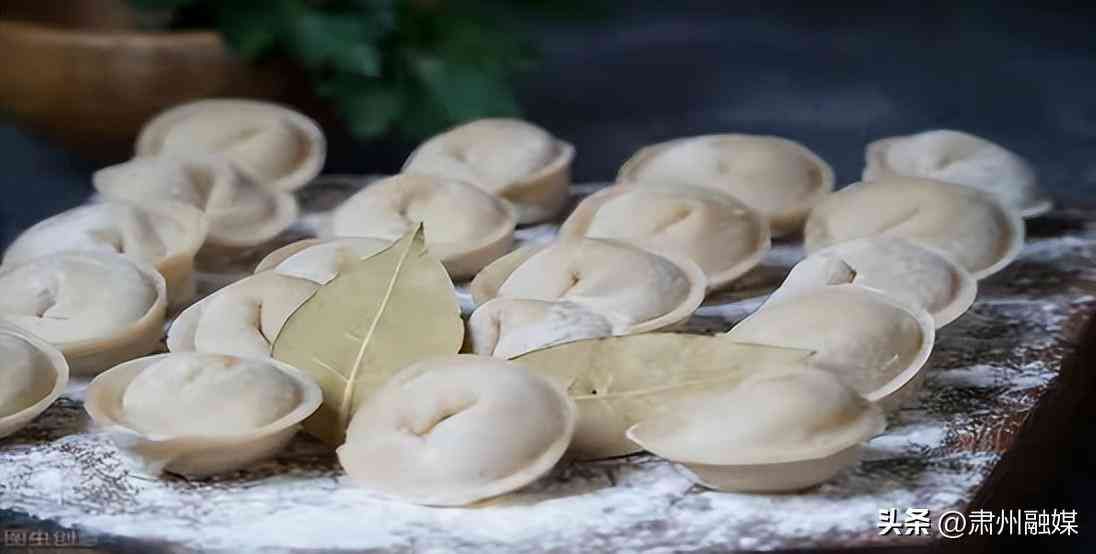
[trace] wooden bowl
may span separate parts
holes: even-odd
[[[246,64],[231,53],[217,33],[204,31],[158,32],[89,27],[71,28],[28,21],[0,20],[0,52],[4,52],[4,62],[0,64],[0,112],[93,160],[107,161],[125,158],[131,154],[133,141],[141,125],[155,113],[172,105],[202,97],[229,96],[280,99],[287,94],[293,72],[274,64],[257,67]]]

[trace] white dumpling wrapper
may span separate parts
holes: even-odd
[[[718,191],[685,185],[663,186],[653,184],[640,187],[636,186],[618,185],[604,189],[584,199],[561,226],[560,236],[619,239],[656,252],[672,252],[691,259],[705,271],[710,289],[722,288],[757,265],[770,247],[770,230],[766,219],[733,197]]]
[[[326,142],[322,131],[316,122],[300,113],[274,103],[236,99],[210,99],[181,104],[158,114],[143,127],[137,141],[136,152],[138,156],[154,156],[164,154],[213,154],[225,157],[239,170],[258,185],[273,191],[291,192],[304,186],[320,173],[326,157]]]
[[[69,367],[60,351],[44,340],[16,326],[0,321],[0,439],[16,433],[50,406],[64,390],[69,378]]]
[[[888,407],[895,406],[909,395],[907,385],[916,388],[919,376],[927,361],[935,341],[935,324],[931,316],[919,306],[904,303],[881,292],[851,284],[809,288],[776,298],[733,327],[725,336],[739,342],[816,351],[808,363],[813,367],[835,373],[848,385],[873,402],[886,402]]]
[[[354,482],[375,491],[413,503],[449,506],[464,505],[519,489],[547,473],[561,458],[569,445],[577,419],[574,402],[556,385],[517,364],[486,356],[456,355],[425,360],[409,366],[392,377],[355,415],[348,429],[346,443],[337,450],[340,463]]]
[[[496,261],[479,274],[470,286],[477,307],[470,320],[470,334],[480,345],[478,352],[495,351],[498,343],[519,345],[530,350],[558,342],[569,333],[560,330],[557,325],[569,319],[582,325],[573,332],[583,338],[592,338],[609,326],[611,336],[640,333],[673,326],[689,318],[704,298],[706,279],[701,269],[691,260],[660,255],[619,241],[579,238],[562,240],[548,245],[522,248]],[[487,301],[495,298],[536,301],[541,303],[499,303],[487,308]],[[565,302],[562,306],[551,309],[542,303]],[[536,333],[543,333],[542,340],[535,340]]]
[[[626,432],[629,438],[659,456],[686,465],[694,480],[705,486],[721,490],[760,492],[792,491],[809,487],[831,478],[841,470],[857,462],[862,444],[885,428],[885,418],[881,410],[827,372],[809,369],[785,373],[759,373],[726,392],[692,399],[632,427]]]
[[[810,255],[795,265],[781,286],[769,296],[768,302],[818,286],[844,284],[849,283],[878,290],[905,303],[920,306],[932,316],[937,328],[943,327],[965,313],[975,299],[977,292],[977,281],[963,268],[944,255],[902,239],[891,237],[868,237],[834,245]]]
[[[538,126],[516,119],[491,118],[472,121],[435,136],[420,145],[405,162],[402,172],[435,175],[468,182],[512,203],[515,207],[519,224],[549,220],[563,208],[569,196],[570,169],[574,154],[574,146],[555,138]]]
[[[717,134],[682,138],[645,147],[632,156],[620,169],[618,180],[625,183],[652,184],[663,186],[690,185],[715,189],[733,196],[768,219],[772,236],[783,236],[798,230],[812,208],[834,189],[834,174],[830,165],[801,144],[780,137],[740,134]]]
[[[167,307],[165,280],[154,268],[121,255],[103,252],[61,252],[0,269],[0,317],[41,337],[62,350],[74,375],[97,373],[121,361],[143,355],[155,350],[160,340]]]
[[[248,357],[269,357],[273,344],[285,323],[295,310],[312,296],[319,287],[327,283],[347,266],[389,247],[391,243],[381,239],[366,237],[353,237],[325,241],[309,239],[293,243],[271,253],[258,264],[255,274],[235,282],[217,291],[186,309],[176,318],[168,332],[167,345],[171,352],[194,351]]]
[[[204,353],[171,353],[138,358],[116,366],[96,377],[87,387],[84,407],[95,423],[107,433],[135,471],[154,476],[167,472],[193,477],[202,477],[236,470],[271,456],[284,447],[298,430],[302,421],[316,411],[323,399],[323,393],[313,379],[294,367],[272,359],[250,359]]]
[[[1017,211],[1024,217],[1034,217],[1050,211],[1053,203],[1039,187],[1036,173],[1030,164],[1020,156],[990,141],[970,134],[952,130],[930,130],[911,135],[886,138],[869,143],[866,150],[866,166],[862,176],[866,182],[897,175],[932,179],[972,187],[997,196],[1005,205]]]
[[[944,254],[963,267],[976,279],[985,278],[1003,269],[1017,257],[1023,245],[1025,230],[1024,223],[1019,214],[1003,205],[994,197],[972,188],[932,180],[904,177],[890,177],[876,181],[856,183],[833,194],[813,210],[804,230],[805,247],[809,254],[835,244],[865,237],[877,236],[902,238]]]
[[[614,335],[613,325],[607,318],[574,302],[503,298],[495,298],[485,303],[474,311],[467,324],[468,341],[473,353],[509,359],[531,351],[557,344],[590,338]]]
[[[411,231],[419,222],[423,224],[426,243],[432,255],[440,259],[454,279],[469,278],[495,259],[507,253],[511,249],[516,219],[509,204],[471,184],[451,178],[422,175],[400,174],[370,184],[335,209],[332,216],[330,233],[335,236],[360,236],[375,237],[394,241]]]
[[[256,358],[269,357],[272,345],[282,327],[295,310],[315,293],[321,284],[309,280],[280,274],[275,271],[264,271],[228,285],[184,310],[171,325],[167,337],[167,346],[172,353],[193,351]]]
[[[202,212],[190,205],[174,202],[142,207],[128,202],[102,202],[85,205],[62,212],[46,219],[29,228],[17,237],[4,254],[4,265],[18,264],[34,258],[65,251],[113,252],[153,266],[165,277],[169,301],[173,306],[188,303],[195,294],[194,269],[194,257],[205,241],[208,225]]]
[[[254,246],[272,239],[290,226],[298,216],[298,204],[293,194],[265,189],[242,175],[223,159],[215,156],[198,156],[163,155],[154,157],[138,157],[127,162],[99,170],[93,176],[94,187],[107,199],[127,201],[146,206],[156,206],[168,202],[182,202],[196,207],[206,215],[208,222],[207,244],[232,249]]]

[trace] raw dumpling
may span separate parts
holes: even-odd
[[[423,223],[427,245],[433,255],[441,260],[453,279],[470,278],[493,260],[507,253],[512,245],[515,220],[509,205],[475,186],[452,178],[405,174],[400,174],[371,184],[347,200],[335,210],[332,217],[331,232],[337,236],[371,236],[394,241],[408,232],[419,222]]]
[[[805,370],[786,373],[760,373],[727,392],[712,395],[702,400],[690,399],[657,416],[639,423],[627,430],[628,437],[656,455],[685,465],[696,483],[718,490],[752,492],[796,491],[826,481],[848,466],[857,463],[862,444],[885,429],[885,418],[882,411],[825,371]]]
[[[867,182],[894,176],[921,177],[968,186],[996,195],[1003,204],[1017,211],[1024,217],[1035,217],[1050,210],[1052,203],[1039,188],[1035,171],[1022,157],[994,143],[976,136],[954,130],[931,130],[911,135],[886,138],[870,143],[866,150],[866,165],[862,177]]]
[[[353,481],[378,492],[418,504],[449,506],[464,505],[519,489],[547,473],[558,462],[568,447],[576,422],[576,406],[561,389],[517,364],[483,356],[458,355],[431,359],[411,365],[392,377],[355,415],[348,430],[346,443],[337,450],[340,463]]]
[[[716,134],[678,139],[645,147],[639,151],[621,167],[618,180],[627,183],[666,185],[693,185],[715,189],[733,196],[769,220],[772,236],[781,236],[798,231],[812,208],[833,190],[834,176],[832,168],[814,153],[798,143],[778,137],[740,134]]]
[[[468,182],[512,203],[516,209],[518,223],[533,223],[550,219],[562,209],[569,196],[570,168],[574,153],[574,146],[557,139],[536,125],[516,119],[481,119],[451,129],[424,142],[410,156],[403,167],[402,172],[435,175]]]
[[[468,323],[468,341],[473,352],[509,359],[530,351],[556,344],[579,340],[613,335],[613,326],[607,318],[575,302],[504,298],[495,298],[485,303],[473,312]]]
[[[320,127],[311,119],[297,112],[276,104],[251,100],[215,99],[182,104],[160,113],[145,125],[138,138],[136,152],[137,156],[154,156],[167,153],[184,154],[215,154],[224,156],[245,175],[260,186],[273,191],[291,192],[306,185],[321,171],[326,155],[326,143]]]
[[[273,343],[284,324],[297,308],[312,296],[319,287],[332,279],[347,265],[386,249],[391,242],[365,236],[325,241],[307,240],[293,243],[271,253],[259,263],[255,274],[228,285],[183,311],[168,330],[167,345],[172,352],[195,351],[247,357],[269,357]]]
[[[272,359],[251,359],[211,354],[173,353],[140,358],[118,365],[94,379],[87,389],[85,407],[92,419],[110,433],[121,450],[150,475],[169,472],[198,477],[235,470],[270,456],[285,445],[299,428],[299,424],[319,407],[323,396],[317,384],[297,369]]]
[[[171,352],[195,351],[256,358],[269,357],[272,344],[289,316],[319,288],[320,284],[307,279],[283,275],[275,271],[265,271],[232,283],[184,310],[172,324],[167,337],[167,346]]]
[[[139,157],[124,163],[99,170],[92,176],[96,189],[108,199],[128,201],[147,206],[157,206],[169,201],[179,201],[196,207],[205,213],[209,224],[207,242],[211,245],[232,248],[248,247],[266,242],[288,228],[296,218],[298,211],[297,202],[291,194],[264,189],[243,176],[224,160],[216,157],[182,157],[168,155],[153,157]]]
[[[495,262],[502,270],[488,266],[472,283],[472,291],[477,304],[493,298],[538,301],[542,303],[566,303],[551,309],[543,304],[511,303],[479,306],[469,321],[469,331],[476,353],[499,355],[503,352],[513,355],[560,341],[565,333],[575,333],[585,339],[609,326],[613,335],[641,333],[671,326],[687,319],[703,300],[706,280],[700,267],[689,259],[672,259],[618,241],[580,238],[563,240],[543,247],[521,249]],[[568,322],[582,325],[568,331],[559,330],[558,326]],[[535,335],[542,332],[541,341]],[[516,264],[511,256],[520,259]]]
[[[295,242],[273,251],[261,260],[254,271],[258,273],[274,269],[278,274],[310,280],[322,285],[332,280],[345,265],[351,262],[369,257],[391,246],[393,241],[368,237],[347,237],[327,240],[317,239],[307,239]]]
[[[769,227],[765,219],[732,197],[717,191],[684,185],[664,186],[655,184],[641,187],[618,185],[604,189],[584,199],[559,229],[561,236],[619,239],[656,252],[672,252],[691,259],[702,268],[707,276],[710,290],[723,287],[758,264],[770,247]]]
[[[812,211],[804,230],[805,247],[808,252],[814,252],[831,245],[863,237],[877,236],[902,238],[942,253],[965,268],[976,279],[982,279],[1004,268],[1019,254],[1024,238],[1024,223],[1017,213],[1005,207],[993,197],[974,189],[926,179],[899,177],[890,177],[867,183],[856,183],[832,195]]]
[[[117,363],[155,351],[161,338],[166,309],[166,286],[163,278],[154,268],[117,254],[102,252],[63,252],[0,268],[0,317],[39,336],[59,348],[65,356],[74,375],[97,373]]]
[[[194,257],[204,242],[208,225],[202,213],[189,205],[173,202],[142,207],[127,202],[104,202],[81,206],[58,214],[40,222],[23,232],[4,253],[4,264],[18,264],[40,256],[66,251],[93,251],[114,252],[154,266],[166,279],[169,303],[180,306],[190,301],[196,292],[193,275]]]
[[[964,314],[976,298],[977,282],[966,270],[943,255],[902,239],[889,237],[870,237],[837,244],[812,254],[794,266],[782,285],[770,297],[768,302],[818,286],[850,283],[878,290],[903,302],[921,307],[931,314],[938,329]]]
[[[48,408],[62,393],[68,381],[69,373],[68,365],[60,351],[42,339],[12,325],[0,321],[0,439],[15,433]]]
[[[780,297],[768,303],[732,328],[725,336],[739,342],[816,351],[810,362],[810,366],[835,373],[847,384],[873,402],[888,401],[909,383],[917,384],[916,379],[927,361],[934,342],[935,326],[931,316],[919,307],[901,302],[881,292],[849,284],[810,288]]]

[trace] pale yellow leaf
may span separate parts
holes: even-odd
[[[636,335],[597,338],[557,345],[522,355],[512,360],[556,381],[566,388],[579,407],[579,420],[570,453],[578,459],[596,459],[633,453],[642,450],[624,436],[625,430],[639,421],[661,413],[673,403],[732,388],[748,375],[758,371],[806,367],[811,351],[736,342],[725,337],[675,333],[649,333]]]
[[[456,353],[462,344],[464,332],[459,307],[452,282],[442,264],[427,252],[420,225],[389,248],[355,263],[322,287],[290,316],[274,342],[272,353],[273,357],[308,372],[318,381],[324,393],[324,402],[320,409],[304,423],[306,431],[333,445],[341,444],[353,412],[390,376],[405,366],[425,358]]]

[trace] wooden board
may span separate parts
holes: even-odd
[[[886,433],[870,442],[863,463],[829,483],[799,495],[748,495],[717,493],[694,486],[671,464],[648,455],[565,466],[524,490],[472,509],[443,509],[409,506],[380,498],[346,484],[335,458],[316,442],[301,436],[276,459],[231,475],[195,482],[173,477],[151,479],[133,473],[106,438],[90,429],[82,408],[80,383],[25,431],[0,442],[0,508],[45,521],[79,529],[85,538],[172,549],[369,548],[409,551],[433,548],[459,552],[507,551],[646,550],[654,548],[687,548],[701,551],[819,549],[858,547],[922,547],[932,543],[932,536],[879,536],[880,509],[927,508],[932,515],[973,507],[1005,507],[1023,495],[1015,481],[1031,482],[1032,467],[1044,467],[1066,418],[1077,409],[1077,394],[1065,394],[1055,383],[1092,387],[1091,373],[1062,363],[1077,352],[1085,325],[1096,304],[1096,211],[1058,211],[1029,225],[1029,240],[1020,259],[1006,270],[980,283],[979,299],[970,312],[940,332],[918,401],[895,414]],[[727,291],[711,297],[689,322],[691,332],[724,331],[755,308],[803,253],[795,241],[779,242],[762,266]],[[231,260],[203,260],[206,292],[246,274],[267,251],[310,233],[324,213],[363,184],[363,180],[329,179],[302,192],[303,223],[275,241]],[[556,225],[540,225],[519,230],[522,241],[550,240]],[[950,541],[948,546],[973,548],[974,542]],[[576,186],[576,197],[593,189]]]

